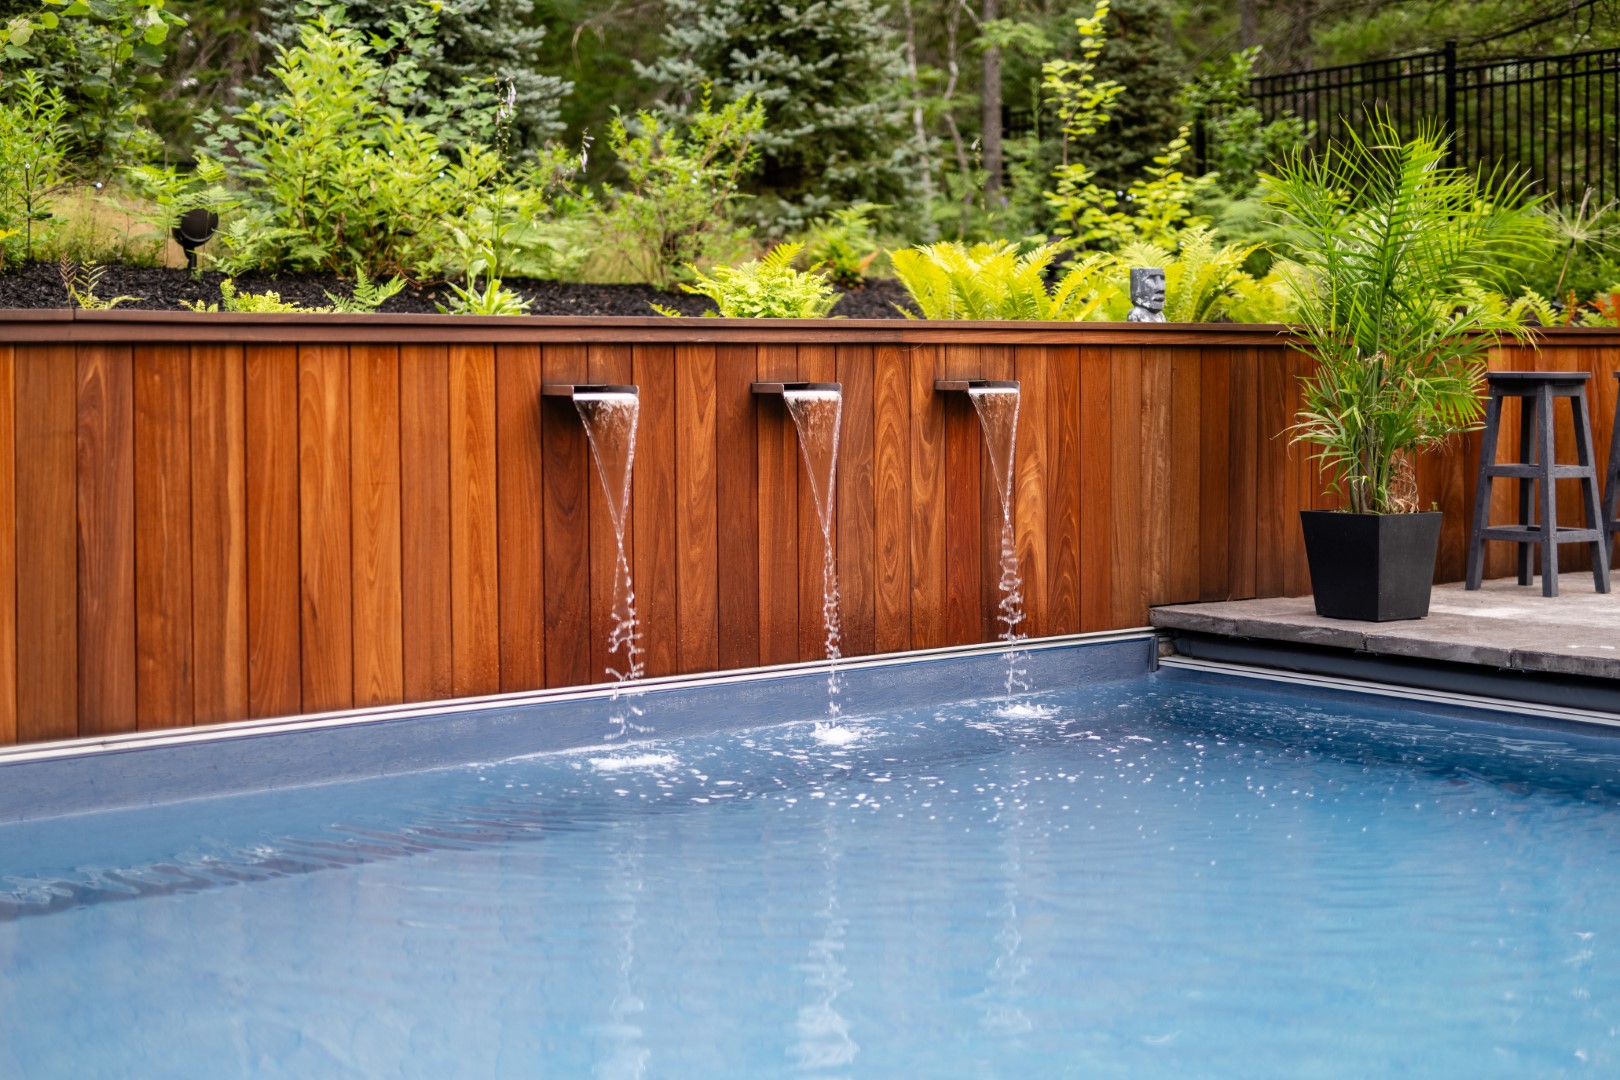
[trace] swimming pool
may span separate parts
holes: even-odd
[[[881,714],[816,725],[819,677],[751,680],[647,695],[641,721],[676,737],[513,756],[514,745],[566,743],[613,705],[594,698],[473,710],[458,718],[294,732],[165,749],[167,762],[139,765],[130,754],[45,756],[0,769],[0,808],[16,818],[28,784],[99,783],[78,805],[118,807],[0,826],[0,1075],[815,1076],[1287,1076],[1613,1074],[1620,1028],[1620,744],[1600,732],[1511,724],[1459,711],[1417,712],[1386,699],[1302,692],[1248,679],[1151,672],[1140,640],[1032,652],[1033,693],[1014,710],[975,695],[1001,663],[993,654],[851,670],[845,711],[879,701]],[[375,748],[377,776],[357,777],[330,752],[344,738]],[[209,790],[203,799],[132,808],[133,791]],[[211,777],[186,774],[209,756],[222,764]]]

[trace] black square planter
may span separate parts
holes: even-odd
[[[1337,511],[1306,510],[1300,513],[1317,615],[1324,617],[1378,622],[1421,618],[1427,616],[1443,515],[1438,512],[1387,514],[1355,514]]]

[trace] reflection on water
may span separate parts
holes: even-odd
[[[819,1071],[852,1065],[860,1049],[850,1033],[850,1023],[837,1007],[838,997],[854,985],[847,977],[848,968],[843,960],[847,922],[840,912],[838,894],[840,848],[835,821],[829,813],[824,819],[824,838],[818,853],[826,884],[821,904],[813,919],[821,933],[811,942],[808,962],[801,965],[812,1000],[798,1009],[791,1054],[800,1071]]]

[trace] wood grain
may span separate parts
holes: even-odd
[[[83,736],[133,731],[137,727],[134,532],[133,361],[129,346],[83,346],[77,353],[78,667],[78,731]],[[173,350],[183,371],[187,360],[185,349]]]
[[[1026,636],[1037,637],[1050,633],[1048,615],[1048,517],[1049,429],[1047,409],[1048,374],[1056,349],[1042,345],[1017,349],[1014,374],[1021,386],[1016,448],[1017,452],[1014,482],[1014,512],[1018,562],[1025,618],[1018,630]]]
[[[500,688],[500,672],[495,373],[494,350],[487,346],[452,346],[449,351],[451,599],[454,694],[459,697],[495,693]]]
[[[674,360],[675,394],[676,481],[678,486],[675,519],[678,626],[678,667],[681,672],[709,671],[719,667],[719,622],[718,553],[717,358],[714,346],[677,346]]]
[[[833,501],[829,544],[821,527],[814,486],[805,457],[802,437],[794,439],[799,458],[797,527],[798,531],[798,658],[807,662],[826,658],[828,629],[825,608],[828,550],[830,546],[834,560],[834,588],[838,583],[837,551],[839,542],[837,520],[839,498],[837,488],[844,483],[846,449],[840,433],[834,490],[829,493]],[[836,348],[829,345],[805,345],[798,349],[798,379],[815,382],[837,382]],[[841,430],[847,419],[847,400],[841,400],[839,422]]]
[[[1146,497],[1142,483],[1158,474],[1145,463],[1151,448],[1148,419],[1154,404],[1145,400],[1144,369],[1142,349],[1114,349],[1110,358],[1110,413],[1113,423],[1110,443],[1109,522],[1110,626],[1120,628],[1141,625],[1147,620],[1148,576],[1143,563],[1154,557],[1147,543],[1152,528],[1145,519]]]
[[[948,642],[946,579],[946,527],[947,509],[945,447],[945,398],[934,389],[935,381],[945,375],[941,350],[932,345],[914,348],[910,354],[911,482],[911,647],[915,649],[940,647]]]
[[[592,463],[589,481],[589,519],[590,605],[589,628],[593,682],[610,681],[629,670],[629,658],[624,651],[611,654],[608,650],[614,622],[614,569],[617,559],[617,542],[601,474]],[[620,385],[632,384],[634,377],[632,348],[628,346],[592,345],[587,348],[589,378],[592,383]],[[627,520],[624,543],[626,557],[633,572],[636,549],[634,531]],[[641,642],[645,642],[645,628],[638,628]],[[625,513],[633,516],[633,504]]]
[[[909,368],[907,355],[897,347],[884,345],[874,350],[874,428],[873,473],[875,629],[874,647],[879,653],[909,649],[911,641],[911,604],[910,536],[911,514],[910,474],[911,434]]]
[[[401,532],[402,528],[399,357],[397,347],[358,344],[351,347],[351,546],[353,563],[354,701],[357,707],[397,704],[404,701],[403,620]]]
[[[1163,598],[1154,602],[1191,602],[1200,599],[1201,550],[1200,546],[1204,488],[1200,462],[1202,435],[1202,351],[1176,350],[1170,353],[1169,369],[1170,387],[1168,446],[1168,473],[1165,487],[1157,492],[1147,490],[1147,497],[1165,506],[1168,517],[1165,540],[1167,556],[1163,579]],[[1224,401],[1210,402],[1212,412],[1224,411]]]
[[[1230,429],[1231,349],[1221,347],[1202,349],[1198,395],[1193,404],[1199,413],[1199,422],[1196,472],[1190,482],[1196,483],[1200,493],[1197,526],[1198,563],[1196,569],[1197,600],[1225,600],[1231,590],[1229,551],[1231,477],[1233,466]]]
[[[1049,373],[1047,421],[1051,462],[1048,496],[1049,623],[1052,634],[1089,631],[1112,627],[1113,582],[1111,577],[1113,544],[1111,503],[1115,414],[1112,403],[1112,355],[1107,349],[1085,348],[1057,350]]]
[[[680,623],[678,611],[677,512],[676,365],[674,347],[666,345],[637,346],[633,351],[632,380],[640,389],[640,425],[634,470],[631,514],[634,525],[634,578],[647,677],[675,674],[680,668]]]
[[[346,709],[354,704],[351,557],[349,350],[339,346],[304,346],[298,351],[298,489],[300,620],[302,647],[302,711],[309,713]]]
[[[1290,516],[1295,499],[1287,437],[1283,432],[1291,421],[1290,402],[1290,356],[1285,351],[1267,351],[1258,355],[1256,373],[1256,418],[1258,447],[1256,483],[1255,595],[1260,596],[1284,596],[1286,565],[1289,561],[1288,541],[1298,526]]]
[[[13,347],[0,344],[0,747],[17,742],[17,658],[18,636],[17,609],[17,537],[15,529],[4,526],[16,516],[16,475],[15,372]]]
[[[983,545],[980,526],[983,519],[982,478],[983,437],[978,417],[966,393],[936,393],[943,401],[942,481],[945,489],[944,564],[945,570],[944,645],[959,645],[983,639],[982,599]],[[983,364],[981,347],[948,349],[943,357],[944,377],[954,379],[980,379]]]
[[[401,571],[402,673],[406,701],[439,700],[454,695],[454,636],[452,602],[450,478],[451,439],[448,350],[442,346],[403,345],[400,350]]]
[[[592,479],[585,431],[573,404],[565,397],[550,397],[541,401],[543,567],[545,582],[544,604],[546,686],[586,685],[600,678],[591,661],[589,505]],[[544,383],[579,383],[589,381],[587,354],[584,346],[548,345],[543,350],[542,369]]]
[[[717,515],[724,526],[718,530],[717,606],[720,629],[718,652],[721,669],[749,667],[760,663],[759,497],[758,486],[758,409],[750,390],[758,369],[757,351],[753,346],[726,345],[716,347],[716,429],[717,461],[724,463],[717,475]]]
[[[1190,494],[1173,485],[1172,442],[1174,427],[1174,400],[1173,367],[1177,355],[1164,347],[1146,347],[1141,350],[1140,414],[1142,418],[1138,512],[1142,524],[1141,545],[1146,602],[1151,605],[1167,602],[1175,594],[1172,584],[1172,569],[1176,555],[1172,527],[1181,514],[1172,512],[1172,507]]]
[[[253,345],[245,347],[245,441],[249,715],[255,718],[298,714],[302,700],[302,658],[299,547],[299,421],[298,356],[292,347]]]
[[[246,719],[250,715],[249,692],[247,509],[245,450],[245,367],[242,347],[198,345],[191,348],[191,495],[193,723],[210,724]]]
[[[1234,600],[1255,597],[1258,455],[1262,445],[1269,445],[1259,432],[1257,416],[1258,392],[1257,373],[1258,361],[1255,349],[1243,348],[1228,353],[1230,395],[1228,415],[1227,529],[1228,596]]]
[[[538,346],[504,345],[496,349],[497,498],[499,579],[500,686],[503,692],[538,689],[546,686],[545,586],[543,524],[543,459],[541,391],[543,380],[542,353]]]
[[[758,513],[759,663],[768,665],[799,660],[799,500],[800,454],[795,426],[780,396],[757,397],[758,465]],[[766,346],[758,349],[756,378],[765,382],[798,379],[797,351],[794,347]]]
[[[843,651],[848,655],[866,655],[876,652],[877,618],[876,585],[875,418],[875,360],[872,349],[860,346],[837,346],[836,378],[843,386],[843,419],[836,494],[837,518],[837,560],[842,606]]]
[[[140,345],[133,358],[135,563],[136,579],[137,711],[139,727],[146,729],[191,725],[195,718],[195,659],[193,592],[196,581],[192,518],[196,502],[192,486],[193,413],[188,349]]]
[[[16,500],[17,624],[27,631],[18,634],[17,740],[22,743],[74,737],[78,732],[77,669],[76,448],[76,356],[72,346],[18,346],[14,349]]]

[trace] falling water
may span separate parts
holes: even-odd
[[[616,548],[611,625],[608,643],[609,656],[618,658],[605,671],[616,682],[615,701],[619,687],[639,679],[643,672],[635,595],[625,541],[640,400],[634,391],[578,391],[572,399],[584,423],[591,451],[606,498],[615,536]],[[622,715],[614,719],[624,730],[632,727]]]
[[[1010,700],[1015,691],[1028,689],[1023,680],[1022,653],[1016,646],[1022,637],[1019,627],[1024,618],[1014,525],[1014,465],[1020,394],[1017,386],[970,387],[969,396],[979,416],[997,485],[1002,512],[998,585],[1001,595],[998,618],[1002,625],[1001,639],[1008,644],[1007,658],[1006,697]]]
[[[797,389],[784,391],[784,399],[798,430],[800,448],[811,484],[824,544],[823,577],[823,619],[825,631],[825,652],[829,662],[829,715],[836,718],[841,711],[838,699],[842,681],[835,665],[841,654],[841,631],[838,586],[833,531],[835,487],[841,412],[841,391],[836,389]]]

